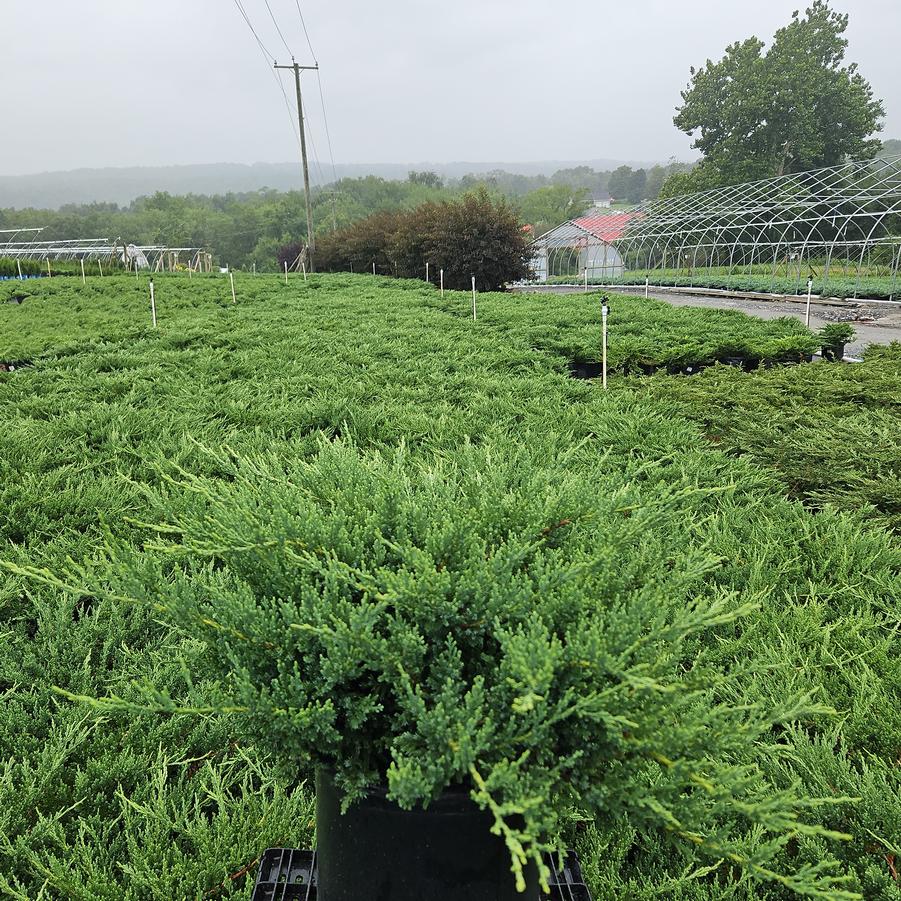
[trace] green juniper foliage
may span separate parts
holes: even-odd
[[[323,693],[323,678],[339,679],[356,659],[361,677],[334,695],[358,718],[353,728],[381,738],[364,761],[360,746],[342,773],[353,790],[367,771],[389,778],[404,803],[419,803],[448,771],[470,779],[526,849],[559,839],[576,847],[595,897],[786,900],[804,889],[898,901],[894,869],[901,834],[899,597],[901,550],[898,547],[900,347],[873,350],[860,366],[777,366],[743,373],[720,365],[689,378],[622,376],[640,363],[669,368],[692,342],[715,360],[735,354],[763,358],[764,345],[777,339],[808,336],[795,324],[615,297],[611,314],[611,359],[616,371],[605,391],[568,376],[568,362],[598,359],[600,345],[598,297],[480,296],[478,323],[471,322],[470,298],[420,283],[361,277],[237,278],[238,305],[225,280],[214,276],[157,278],[158,330],[150,322],[146,280],[103,278],[0,284],[0,360],[30,360],[33,366],[0,374],[0,893],[15,898],[146,899],[250,897],[255,861],[266,846],[307,846],[313,841],[310,785],[316,755],[300,747],[291,759],[256,727],[266,706],[281,707],[261,686]],[[468,604],[504,604],[497,618],[402,647],[410,682],[378,682],[387,657],[367,654],[355,642],[365,613],[375,625],[364,638],[385,649],[387,635],[435,634],[412,605],[390,615],[382,601],[353,588],[351,576],[407,599],[417,589],[450,621],[468,596]],[[235,661],[252,654],[246,643],[196,620],[197,610],[238,628],[249,618],[286,653],[247,658],[270,680],[252,683],[222,655],[232,647]],[[300,561],[259,544],[322,529],[332,551]],[[605,641],[609,671],[592,680],[584,667],[571,667],[568,635],[583,650],[590,633]],[[417,756],[415,748],[438,747],[446,723],[471,723],[481,710],[491,728],[465,732],[466,745]],[[302,672],[296,681],[280,663],[288,651],[329,655],[333,668]],[[335,623],[323,623],[322,597],[341,598],[348,644],[338,649]],[[484,641],[492,660],[470,660],[462,676],[446,640],[465,651]],[[406,726],[350,699],[370,697],[408,712]],[[323,749],[346,734],[323,715],[316,723]],[[599,735],[602,714],[624,715],[639,724]],[[364,529],[349,508],[393,535],[393,547]],[[280,733],[311,743],[311,734],[284,717]],[[319,615],[321,624],[333,632],[280,628]],[[530,827],[503,806],[527,797]],[[478,748],[485,787],[462,765]],[[467,596],[503,565],[511,577]],[[550,760],[539,735],[551,734],[563,752]],[[441,547],[455,548],[454,565],[437,569]],[[229,705],[254,708],[254,716],[216,712]],[[518,748],[539,750],[516,765]]]
[[[199,501],[163,532],[178,532],[181,544],[161,548],[184,561],[167,584],[142,581],[147,564],[114,560],[113,573],[130,572],[137,579],[123,588],[207,642],[212,675],[223,690],[222,710],[238,714],[235,729],[290,770],[308,761],[335,768],[348,805],[367,787],[388,778],[389,796],[405,807],[426,805],[451,784],[472,783],[475,800],[491,810],[513,856],[514,873],[556,843],[560,801],[641,830],[661,828],[717,857],[728,857],[758,875],[802,887],[819,884],[812,873],[776,878],[769,860],[793,836],[823,832],[798,821],[804,802],[770,790],[758,769],[755,744],[777,724],[822,711],[799,699],[765,711],[719,702],[730,681],[747,677],[742,664],[713,680],[685,644],[690,637],[741,614],[736,599],[703,584],[718,562],[704,547],[684,549],[664,523],[695,508],[705,492],[646,472],[643,490],[602,460],[570,476],[563,461],[546,469],[533,455],[496,448],[462,449],[454,461],[427,468],[402,447],[388,461],[340,444],[323,446],[311,461],[284,468],[277,459],[228,463],[233,482],[191,479],[184,488]],[[754,826],[760,834],[749,850],[747,834]]]
[[[787,295],[806,295],[808,273],[795,271],[788,273],[786,264],[779,264],[780,271],[774,274],[772,266],[753,267],[753,272],[731,272],[727,269],[718,267],[678,270],[674,269],[624,272],[612,277],[595,277],[588,280],[591,286],[602,286],[606,284],[644,286],[647,278],[653,286],[695,287],[731,291],[773,293]],[[811,279],[813,295],[841,298],[864,298],[889,299],[897,295],[897,279],[892,279],[890,264],[857,274],[855,266],[845,275],[840,269],[839,274],[817,275]],[[549,279],[550,283],[571,284],[574,276],[555,276]]]

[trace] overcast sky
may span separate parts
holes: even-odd
[[[721,56],[728,42],[755,34],[767,40],[805,0],[755,0],[750,4],[713,0],[566,0],[299,0],[319,64],[336,162],[507,161],[596,159],[653,160],[693,158],[689,139],[674,128],[672,117],[691,67]],[[233,0],[0,0],[0,82],[4,89],[0,175],[75,168],[217,162],[282,162],[295,158],[297,145],[282,95]],[[849,55],[886,103],[885,137],[901,137],[901,65],[898,53],[901,18],[900,0],[837,0],[835,7],[851,14]],[[268,0],[288,44],[301,63],[311,62],[295,0]],[[290,61],[263,0],[241,0],[267,48],[282,62]],[[320,158],[328,160],[317,82],[312,74],[305,76],[312,136]],[[293,104],[293,85],[284,83]]]

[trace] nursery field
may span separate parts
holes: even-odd
[[[608,284],[643,286],[647,277],[652,285],[663,287],[693,287],[719,290],[790,295],[806,295],[808,272],[796,273],[777,272],[775,276],[768,267],[755,267],[754,271],[731,272],[719,268],[688,270],[668,269],[636,272],[626,271],[614,277],[589,279],[590,284],[597,286]],[[842,299],[861,298],[884,300],[897,300],[901,286],[901,280],[890,272],[857,274],[854,270],[845,272],[838,266],[826,277],[821,271],[814,275],[812,288],[814,296],[833,297]],[[579,274],[550,278],[551,283],[565,284],[582,283]]]
[[[336,782],[349,793],[381,777],[408,807],[466,778],[512,848],[576,847],[594,899],[901,899],[901,345],[871,349],[861,365],[804,362],[820,343],[793,318],[770,320],[622,297],[611,300],[608,391],[586,373],[601,355],[599,295],[480,295],[474,323],[470,296],[373,276],[237,277],[235,304],[227,277],[156,278],[157,329],[151,327],[146,277],[0,282],[0,896],[18,899],[248,899],[263,849],[314,845],[313,769],[338,761]]]

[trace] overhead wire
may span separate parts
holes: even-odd
[[[267,61],[275,59],[263,43],[253,26],[242,4],[241,0],[234,0],[235,4],[252,34],[257,44],[267,59]]]
[[[259,36],[241,0],[233,0],[252,35],[269,68],[273,73],[282,96],[296,140],[300,143],[300,132],[281,75],[281,70],[270,68],[277,62],[275,57]],[[337,182],[337,174],[328,122],[321,77],[318,69],[318,65],[299,0],[294,0],[306,41],[317,68],[317,83],[323,117],[323,122],[331,165],[333,180]],[[313,129],[309,127],[310,117],[306,116],[308,134],[313,152],[313,162],[318,172],[320,184],[327,184],[313,133]],[[294,56],[270,4],[269,0],[263,0],[278,35],[293,62]]]
[[[287,42],[275,16],[270,5],[269,0],[263,0],[278,34],[285,48],[292,60],[294,60],[294,55],[287,43]]]
[[[300,5],[299,0],[295,1],[302,28],[316,68],[320,99],[323,104],[323,114],[327,140],[331,149],[331,143],[327,123],[325,119],[325,111],[318,65]],[[308,135],[313,153],[313,162],[318,172],[320,185],[327,182],[322,168],[320,155],[317,149],[308,111],[305,110],[305,120],[307,125]],[[293,61],[295,58],[285,38],[282,30],[268,0],[263,0],[278,34]],[[332,156],[332,167],[334,173],[334,162]]]
[[[299,0],[295,0],[295,2],[302,27],[313,61],[318,65],[315,52],[314,52],[301,8]]]
[[[282,70],[273,69],[279,88],[281,92],[291,126],[296,140],[300,145],[300,136],[298,124],[295,117],[295,112],[292,110],[290,102],[282,80]]]
[[[318,68],[316,70],[325,131],[334,182],[337,183],[338,180],[328,122],[321,78]]]
[[[265,60],[267,67],[272,72],[283,98],[294,135],[299,144],[300,137],[297,123],[292,112],[289,100],[282,81],[277,70],[272,67],[277,60],[263,42],[253,25],[243,5],[241,0],[233,0],[241,15],[252,34]]]
[[[317,56],[313,47],[299,0],[295,0],[295,4],[305,38],[312,57],[317,67],[316,71],[319,95],[323,118],[323,123],[328,149],[333,178],[333,182],[337,182],[337,173],[329,127],[321,75],[318,65]]]

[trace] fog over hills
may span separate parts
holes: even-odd
[[[137,197],[163,191],[175,194],[217,194],[231,192],[248,192],[269,188],[283,191],[301,188],[302,180],[299,162],[244,164],[225,163],[151,167],[83,169],[14,176],[0,176],[0,208],[26,208],[55,209],[70,203],[110,202],[126,205]],[[497,170],[526,175],[550,175],[561,169],[585,165],[597,170],[610,170],[625,163],[635,166],[652,164],[608,159],[574,161],[413,163],[381,164],[339,164],[332,173],[331,166],[311,167],[311,178],[314,184],[324,184],[338,178],[374,175],[389,179],[405,179],[411,170],[429,170],[451,180],[470,174],[482,174]]]

